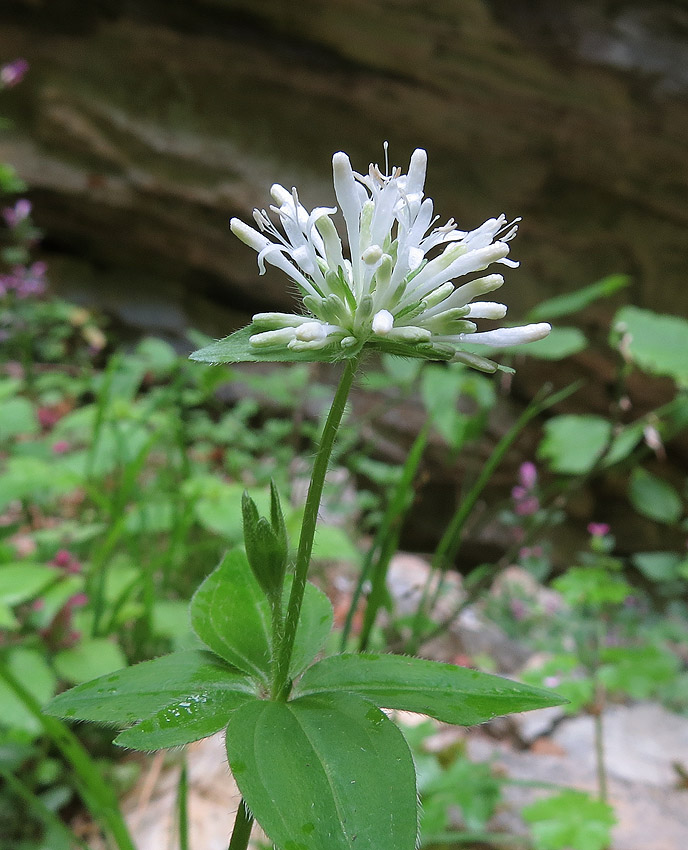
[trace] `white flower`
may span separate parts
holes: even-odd
[[[452,220],[437,227],[431,199],[423,197],[427,154],[420,148],[412,154],[407,175],[397,168],[383,174],[377,165],[371,165],[366,176],[353,171],[348,156],[340,151],[333,156],[334,190],[345,225],[350,257],[345,257],[342,240],[332,220],[337,208],[319,207],[310,212],[301,205],[296,189],[290,192],[277,183],[270,191],[276,205],[271,206],[282,227],[278,229],[265,211],[254,210],[256,229],[233,217],[230,226],[235,235],[257,251],[260,274],[268,263],[282,269],[302,291],[304,314],[262,313],[254,315],[250,343],[255,349],[287,348],[295,352],[327,350],[335,359],[367,346],[411,356],[458,361],[491,372],[498,365],[461,349],[467,342],[503,347],[539,340],[551,331],[548,323],[478,332],[473,319],[501,319],[507,312],[503,304],[474,300],[502,286],[502,274],[476,275],[495,263],[513,267],[519,265],[507,257],[519,218],[508,224],[504,215],[488,220],[472,232],[460,231]],[[457,277],[475,276],[458,287],[453,282]]]

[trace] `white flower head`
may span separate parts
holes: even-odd
[[[337,208],[319,207],[309,212],[300,202],[297,191],[274,185],[270,191],[275,204],[270,208],[279,221],[278,229],[266,211],[254,210],[256,229],[235,218],[229,223],[234,234],[258,252],[258,265],[262,275],[266,262],[279,268],[300,288],[304,308],[301,314],[263,313],[254,315],[250,343],[254,350],[268,352],[277,348],[298,352],[320,351],[335,359],[348,356],[366,346],[404,355],[463,362],[485,371],[495,371],[497,364],[462,350],[467,342],[502,347],[539,340],[551,331],[547,323],[478,332],[473,319],[500,319],[507,313],[504,304],[476,300],[504,284],[502,274],[480,274],[496,263],[513,268],[519,264],[508,258],[510,240],[516,235],[519,218],[508,224],[504,214],[486,221],[474,231],[460,231],[452,220],[437,227],[432,200],[423,196],[427,159],[426,151],[419,149],[413,152],[407,173],[371,164],[366,175],[355,172],[346,153],[338,152],[333,157],[334,190],[346,229],[343,240],[332,219]],[[457,286],[456,278],[469,278]]]

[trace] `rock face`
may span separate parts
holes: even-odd
[[[688,165],[687,38],[679,26],[683,3],[603,4],[573,0],[560,4],[515,4],[497,0],[327,0],[284,4],[275,0],[196,0],[182,4],[102,0],[85,5],[75,0],[4,0],[0,8],[0,57],[26,56],[33,67],[24,84],[3,94],[2,107],[16,125],[0,137],[0,160],[12,161],[31,186],[39,223],[48,235],[47,248],[73,260],[52,266],[64,290],[84,293],[99,280],[99,300],[118,308],[146,296],[154,322],[157,306],[174,301],[181,313],[159,318],[162,325],[201,324],[211,333],[224,334],[242,319],[217,315],[219,301],[243,313],[290,300],[278,275],[257,280],[254,255],[226,233],[227,217],[267,205],[270,182],[297,184],[307,205],[332,202],[328,163],[334,150],[347,149],[358,168],[382,156],[382,141],[388,138],[393,161],[405,162],[414,145],[430,150],[429,191],[442,218],[452,216],[469,228],[498,212],[525,216],[516,251],[523,268],[510,276],[516,314],[547,295],[575,288],[613,271],[634,275],[633,302],[671,312],[688,312],[688,290],[679,283],[688,259],[687,223]]]

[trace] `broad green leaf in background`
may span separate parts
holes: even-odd
[[[57,673],[66,681],[73,684],[77,684],[88,681],[120,669],[126,667],[127,661],[121,649],[116,643],[104,638],[82,641],[74,647],[62,650],[55,656],[54,663]]]
[[[623,428],[614,434],[609,449],[605,455],[603,461],[603,465],[607,467],[626,459],[643,438],[644,430],[644,422],[635,422]]]
[[[562,474],[581,475],[590,471],[602,456],[611,438],[612,432],[611,423],[604,418],[594,415],[584,415],[568,414],[554,417],[546,422],[544,429],[545,433],[538,448],[538,456],[548,461],[552,470]]]
[[[203,583],[194,595],[191,605],[192,625],[199,638],[208,646],[236,667],[264,682],[268,680],[270,669],[272,631],[270,606],[251,570],[243,550],[235,549],[228,554],[220,565]],[[332,623],[332,607],[327,597],[312,584],[307,583],[295,639],[290,670],[291,675],[296,675],[308,664],[322,647],[330,631]],[[293,577],[287,576],[284,589],[284,597],[287,601]]]
[[[463,667],[404,656],[377,654],[343,654],[325,658],[309,668],[295,688],[295,697],[325,693],[355,692],[384,708],[393,708],[426,714],[445,722],[460,725],[472,725],[484,722],[502,714],[524,711],[566,702],[555,693]]]
[[[19,622],[8,605],[0,601],[0,629],[11,630],[16,630],[19,626]]]
[[[0,419],[0,442],[22,435],[29,435],[36,434],[39,428],[33,405],[26,399],[22,397],[17,397],[2,401],[2,415]]]
[[[0,665],[6,664],[9,670],[24,686],[41,706],[55,694],[56,678],[42,654],[36,650],[20,647],[16,647],[8,652],[0,661]],[[0,676],[0,726],[23,730],[33,734],[39,733],[41,726],[36,717]]]
[[[68,493],[79,485],[79,477],[62,462],[55,459],[47,461],[38,458],[17,456],[9,459],[0,478],[0,511],[12,501],[31,498],[42,503],[56,496]]]
[[[644,516],[661,523],[671,525],[677,522],[681,518],[682,510],[682,504],[681,497],[672,485],[660,478],[648,472],[641,467],[636,467],[633,471],[630,479],[628,493],[629,499],[636,511]]]
[[[444,802],[445,807],[460,806],[462,819],[467,829],[471,831],[480,832],[485,830],[487,823],[494,814],[501,799],[501,780],[494,774],[491,764],[471,762],[467,757],[458,757],[447,767],[427,782],[423,791],[430,801],[438,798]],[[427,831],[423,837],[432,845],[432,837]]]
[[[58,569],[46,565],[28,562],[18,562],[0,566],[0,601],[6,605],[12,606],[22,603],[35,597],[50,584],[59,580],[61,575]]]
[[[633,564],[649,579],[656,582],[672,581],[681,577],[681,567],[686,561],[678,553],[667,551],[657,551],[655,552],[643,552],[635,553],[631,558]]]
[[[656,695],[661,687],[673,681],[680,672],[681,664],[676,655],[666,649],[650,645],[631,647],[605,647],[601,654],[602,665],[598,672],[599,679],[609,690],[621,692],[639,700],[648,699]]]
[[[150,372],[157,377],[165,377],[172,371],[179,362],[179,357],[172,346],[164,340],[148,336],[137,345],[135,355],[146,368]]]
[[[253,701],[231,714],[227,734],[227,751],[231,769],[249,808],[272,841],[286,850],[407,850],[414,850],[417,832],[417,811],[415,773],[410,752],[401,732],[376,706],[353,694],[329,694],[287,702]]]
[[[86,720],[118,726],[124,726],[148,717],[175,702],[217,690],[239,690],[251,694],[252,686],[249,679],[230,667],[218,657],[206,651],[188,650],[141,663],[77,686],[55,697],[44,710],[50,715],[77,720]]]
[[[356,546],[350,534],[340,526],[318,523],[315,535],[311,560],[346,561],[353,563],[359,563],[361,558],[361,552]],[[291,541],[298,540],[303,517],[303,508],[294,511],[290,511],[286,518],[286,525]]]
[[[522,812],[523,819],[532,825],[533,834],[536,850],[603,850],[610,845],[612,828],[615,824],[616,820],[612,807],[607,803],[593,798],[582,791],[566,790],[557,795],[539,800],[525,807]]]
[[[620,274],[614,274],[606,277],[595,283],[570,293],[566,293],[543,301],[530,311],[526,317],[528,322],[551,321],[578,312],[600,298],[608,297],[630,283],[630,277]],[[527,352],[532,348],[529,344]]]
[[[629,305],[620,309],[614,317],[610,334],[610,343],[616,347],[622,346],[624,353],[628,355],[639,368],[651,374],[673,378],[679,386],[688,386],[688,321],[678,316],[658,314],[652,311]]]
[[[209,531],[224,536],[232,545],[242,542],[242,496],[245,489],[242,485],[227,483],[210,476],[189,481],[184,488],[186,497],[193,499],[195,514],[200,524]],[[253,488],[251,493],[260,514],[265,515],[269,513],[270,507],[269,489]]]
[[[573,566],[552,582],[553,588],[563,596],[565,602],[572,606],[579,606],[583,605],[592,606],[617,605],[621,603],[633,593],[633,588],[618,574],[610,571],[602,566]]]

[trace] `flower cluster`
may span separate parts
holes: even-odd
[[[503,285],[503,275],[493,273],[477,277],[455,287],[454,278],[483,272],[494,263],[513,267],[519,264],[506,257],[519,220],[509,223],[503,215],[489,220],[473,231],[460,231],[452,220],[437,227],[431,199],[423,197],[427,156],[420,148],[412,154],[408,172],[371,165],[365,176],[354,171],[347,155],[339,151],[333,158],[334,190],[345,225],[349,257],[344,256],[343,242],[332,220],[337,208],[319,207],[310,212],[300,203],[297,191],[275,184],[270,191],[275,203],[271,208],[282,226],[278,230],[265,210],[254,210],[256,229],[235,218],[229,223],[234,234],[257,251],[261,275],[267,262],[281,269],[297,285],[304,300],[302,313],[259,313],[253,316],[251,346],[259,350],[287,349],[294,352],[327,351],[344,356],[367,345],[385,351],[430,359],[459,361],[491,373],[498,365],[462,348],[468,342],[499,348],[539,340],[551,331],[547,323],[478,332],[474,319],[502,319],[506,313],[505,305],[478,299]]]
[[[44,294],[47,284],[46,279],[47,265],[41,261],[36,261],[29,267],[21,265],[15,266],[9,274],[0,275],[0,297],[12,293],[20,299],[38,296]]]
[[[1,214],[7,226],[11,229],[15,229],[22,224],[22,222],[28,221],[31,214],[32,208],[31,202],[26,199],[19,199],[13,207],[7,207],[1,210]]]
[[[520,516],[530,516],[536,513],[540,507],[539,499],[537,493],[537,469],[532,462],[527,461],[521,464],[519,471],[519,484],[512,489],[512,497],[514,501],[514,509],[516,514]]]

